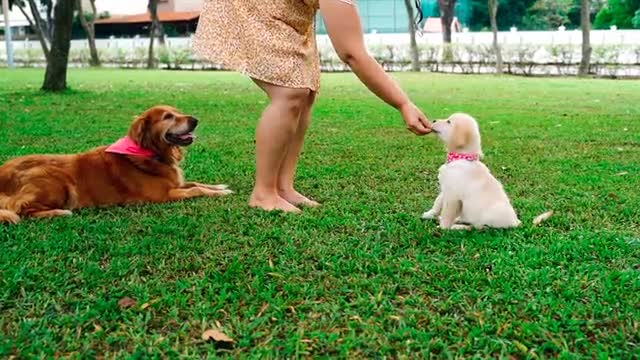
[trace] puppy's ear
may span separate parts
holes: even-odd
[[[450,143],[452,149],[456,150],[460,150],[466,147],[466,145],[470,143],[472,135],[471,131],[468,127],[464,126],[454,126]]]
[[[151,144],[151,137],[149,133],[150,128],[150,122],[148,117],[144,116],[140,116],[134,121],[129,131],[128,136],[139,145],[144,148],[150,148]]]

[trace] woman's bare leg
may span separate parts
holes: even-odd
[[[299,126],[300,114],[308,100],[311,90],[289,88],[275,85],[254,79],[257,85],[266,92],[272,102],[264,111],[256,132],[256,183],[249,202],[250,206],[267,210],[282,210],[288,212],[299,212],[299,209],[280,196],[278,189],[278,177],[288,150],[293,142]]]
[[[301,110],[297,129],[290,144],[283,163],[279,173],[278,186],[280,196],[292,204],[298,206],[307,206],[314,207],[320,204],[306,197],[295,190],[294,183],[298,161],[302,151],[305,135],[311,120],[312,109],[316,96],[316,92],[311,92],[308,97],[306,102]]]

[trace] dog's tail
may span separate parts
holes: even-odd
[[[16,224],[20,221],[20,217],[16,212],[6,209],[9,198],[10,197],[0,194],[0,224],[6,223],[11,224]]]

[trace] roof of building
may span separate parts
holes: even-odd
[[[143,14],[121,16],[116,16],[104,19],[100,19],[96,20],[96,24],[124,24],[147,23],[151,23],[151,17],[149,13],[145,13]],[[159,12],[158,15],[160,22],[171,22],[190,21],[198,18],[201,12]]]
[[[443,28],[441,22],[441,17],[429,17],[425,22],[423,29],[424,32],[431,33],[442,33]],[[458,18],[455,16],[452,22],[451,27],[452,32],[461,32],[461,27]]]

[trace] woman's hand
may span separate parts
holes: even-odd
[[[344,1],[330,0],[320,0],[320,9],[323,15],[328,34],[340,59],[345,62],[368,88],[381,99],[401,112],[408,129],[418,135],[424,135],[432,132],[427,118],[410,100],[398,85],[384,70],[367,51],[357,6]]]
[[[428,119],[421,110],[416,107],[413,103],[408,102],[403,105],[401,105],[399,109],[403,117],[406,124],[408,130],[418,135],[425,135],[432,132],[430,123]]]

